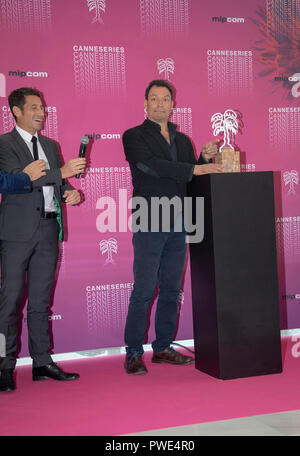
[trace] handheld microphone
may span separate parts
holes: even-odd
[[[80,140],[79,158],[81,158],[85,157],[86,149],[89,142],[89,137],[87,136],[83,136]],[[81,174],[76,174],[76,178],[80,178]]]

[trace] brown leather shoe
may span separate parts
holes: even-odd
[[[187,356],[181,354],[181,353],[177,352],[172,348],[171,347],[167,347],[163,352],[159,352],[153,353],[152,362],[155,363],[167,363],[181,365],[186,365],[190,364],[195,360],[191,357]]]
[[[138,375],[143,374],[147,374],[148,372],[144,364],[142,357],[142,355],[127,355],[125,359],[125,361],[124,365],[125,369],[128,374],[133,374]]]

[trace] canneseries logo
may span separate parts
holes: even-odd
[[[128,197],[132,193],[131,174],[129,166],[118,167],[114,166],[115,167],[95,167],[86,169],[85,175],[80,180],[80,187],[85,196],[85,199],[81,206],[81,210],[89,215],[94,216],[98,213],[97,204],[98,199],[104,197],[104,198],[108,197],[114,199],[117,205],[119,204],[119,189],[127,189],[127,193]]]
[[[52,21],[51,0],[24,0],[20,1],[14,0],[1,0],[0,29],[6,32],[41,32],[50,31],[52,27]]]
[[[170,120],[178,126],[179,131],[180,131],[191,137],[193,136],[192,125],[192,108],[190,107],[177,107],[173,109],[173,111]],[[147,116],[146,110],[145,109],[145,119]]]
[[[191,0],[140,0],[140,20],[142,33],[149,36],[153,35],[158,36],[164,36],[185,35],[189,32],[190,16],[190,6]]]
[[[119,331],[123,329],[125,324],[130,297],[133,287],[133,283],[127,282],[129,283],[116,283],[92,285],[87,285],[85,290],[86,294],[87,320],[89,334],[98,335],[111,334],[112,331]]]
[[[299,147],[299,131],[300,111],[300,107],[283,107],[269,107],[269,138],[270,146],[275,150],[281,153],[285,153],[289,154],[293,152],[298,153]]]
[[[290,35],[294,33],[298,27],[297,21],[299,20],[299,0],[266,0],[266,22],[273,35],[275,39],[282,38],[283,34],[286,35]]]
[[[300,250],[300,216],[282,217],[276,217],[276,229],[277,249],[278,253],[284,260],[290,264],[295,263],[299,264]]]
[[[253,87],[253,55],[252,50],[208,49],[207,52],[207,65],[208,87],[208,93],[211,95],[224,95],[235,96],[245,94],[252,95]]]
[[[125,48],[121,46],[84,45],[78,44],[73,44],[74,75],[74,79],[76,95],[80,96],[89,95],[101,95],[118,96],[126,94],[126,81]]]

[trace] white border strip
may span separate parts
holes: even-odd
[[[126,352],[125,347],[113,347],[109,348],[104,348],[82,351],[57,354],[51,355],[54,362],[83,359],[98,357],[117,355],[125,354]],[[281,330],[281,337],[286,337],[294,335],[300,335],[300,328],[297,329]],[[24,357],[17,360],[17,366],[31,365],[32,361],[31,357]],[[194,347],[194,339],[190,339],[188,340],[178,341],[174,341],[175,346],[177,344],[188,347]],[[143,346],[145,351],[151,351],[153,347],[149,344]]]
[[[125,347],[113,347],[111,348],[105,348],[89,350],[76,352],[72,352],[59,354],[55,354],[51,355],[54,362],[71,360],[91,358],[94,357],[99,357],[117,355],[126,354],[126,350]],[[16,366],[20,366],[29,365],[33,363],[31,357],[18,358]],[[189,347],[194,347],[194,339],[189,339],[191,340],[175,341],[174,340],[174,344],[178,344]],[[144,351],[151,351],[152,349],[151,344],[143,345]]]

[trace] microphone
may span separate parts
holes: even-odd
[[[86,149],[89,142],[89,137],[85,135],[80,140],[79,158],[81,158],[85,157]],[[76,178],[80,178],[81,174],[76,174]]]

